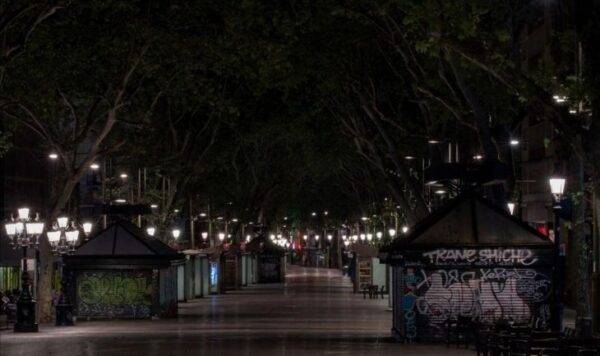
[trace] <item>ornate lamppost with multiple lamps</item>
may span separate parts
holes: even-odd
[[[68,295],[69,279],[65,272],[63,256],[73,252],[77,244],[80,232],[74,221],[69,221],[69,218],[65,216],[60,216],[57,220],[52,229],[46,232],[48,240],[54,254],[61,256],[61,293],[56,308],[56,326],[70,326],[74,325],[73,318],[73,306]],[[92,223],[88,222],[84,222],[81,227],[87,237],[92,231]]]
[[[22,279],[20,295],[17,304],[17,320],[13,330],[16,332],[38,332],[38,325],[36,319],[36,303],[31,294],[31,285],[27,265],[27,248],[37,248],[39,244],[39,238],[42,234],[44,229],[44,222],[40,220],[38,213],[34,219],[30,218],[30,208],[19,208],[17,218],[11,216],[10,220],[5,225],[5,229],[8,236],[13,247],[22,249]]]

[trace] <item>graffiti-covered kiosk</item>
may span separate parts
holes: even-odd
[[[70,280],[71,294],[74,299],[75,313],[79,319],[135,319],[155,317],[173,317],[177,315],[177,265],[185,262],[184,256],[159,240],[147,236],[136,226],[125,220],[118,220],[93,236],[78,248],[73,255],[66,256],[66,271]]]
[[[552,243],[542,234],[481,197],[469,194],[454,199],[444,207],[415,226],[412,233],[405,238],[396,240],[387,251],[386,262],[392,266],[393,327],[391,336],[401,341],[430,341],[444,338],[446,321],[466,317],[484,324],[493,324],[500,319],[511,320],[515,323],[542,327],[549,322],[552,290],[553,258]]]

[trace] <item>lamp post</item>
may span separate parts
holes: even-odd
[[[9,222],[5,223],[5,230],[14,248],[22,247],[22,279],[20,296],[17,302],[17,321],[14,327],[15,332],[38,332],[38,325],[36,321],[36,302],[31,295],[29,275],[27,271],[27,251],[28,247],[32,247],[37,248],[39,241],[39,237],[43,232],[45,223],[41,221],[37,213],[35,219],[30,218],[30,208],[19,208],[16,220],[12,215]]]
[[[77,244],[80,232],[74,221],[65,216],[59,216],[52,230],[47,232],[46,234],[53,253],[61,257],[60,261],[61,277],[61,293],[56,308],[56,326],[73,326],[73,306],[69,297],[69,279],[64,268],[64,255],[71,253],[74,251]],[[82,228],[86,236],[90,235],[93,225],[89,222],[83,222]]]
[[[549,179],[550,188],[554,199],[553,209],[554,217],[554,258],[555,264],[553,278],[553,303],[551,323],[551,329],[555,332],[562,332],[563,312],[563,307],[561,297],[562,288],[560,288],[561,284],[562,270],[561,249],[560,228],[560,214],[561,208],[560,204],[564,191],[566,179],[559,177],[553,177]]]

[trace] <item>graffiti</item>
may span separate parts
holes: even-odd
[[[492,323],[501,318],[510,318],[517,323],[528,323],[532,321],[540,325],[546,325],[549,316],[548,305],[552,287],[549,275],[533,269],[511,268],[440,269],[428,270],[418,267],[406,267],[403,281],[403,303],[405,335],[409,341],[419,336],[429,338],[444,337],[444,324],[449,318],[466,317],[485,323]]]
[[[146,318],[151,316],[153,290],[151,273],[135,271],[84,271],[79,274],[77,281],[77,288],[78,314],[83,317],[106,318]]]
[[[493,248],[489,249],[438,249],[423,253],[423,257],[427,259],[429,263],[437,265],[470,265],[485,266],[489,265],[502,266],[516,265],[523,266],[530,266],[536,263],[538,259],[532,250],[521,248]]]

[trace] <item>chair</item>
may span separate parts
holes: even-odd
[[[452,343],[456,343],[456,347],[460,347],[462,341],[468,349],[468,333],[470,330],[471,320],[469,317],[459,316],[458,315],[457,319],[448,318],[445,323],[446,333],[446,344],[448,348]]]

